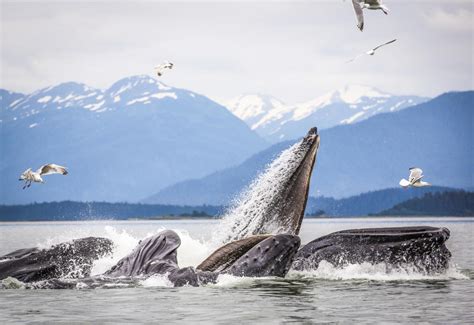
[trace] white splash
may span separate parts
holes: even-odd
[[[154,275],[150,277],[148,277],[148,278],[141,281],[140,280],[140,285],[144,287],[172,287],[174,286],[172,282],[168,279],[167,275]]]
[[[359,264],[352,264],[342,267],[336,267],[332,264],[322,260],[316,270],[306,271],[290,271],[287,276],[290,278],[300,277],[320,279],[331,280],[372,280],[376,281],[419,280],[426,280],[435,279],[439,280],[460,279],[468,279],[468,277],[462,274],[455,265],[451,265],[445,272],[438,274],[432,274],[428,275],[421,272],[412,265],[405,265],[402,267],[394,268],[385,263],[371,264],[366,262]]]
[[[230,208],[224,215],[219,225],[216,227],[212,237],[214,243],[223,243],[230,240],[242,238],[262,230],[266,233],[275,233],[279,231],[278,225],[271,222],[279,217],[277,216],[270,216],[265,212],[272,211],[269,208],[274,202],[281,191],[282,186],[285,186],[287,181],[296,167],[300,165],[301,161],[304,157],[304,150],[301,150],[300,141],[289,148],[283,151],[277,159],[267,166],[263,173],[260,174],[235,201]],[[265,223],[265,229],[262,228]]]
[[[148,233],[142,238],[135,238],[124,230],[119,232],[114,228],[110,226],[105,226],[105,235],[103,236],[112,240],[114,244],[114,248],[111,255],[100,259],[94,262],[93,267],[91,271],[91,275],[95,275],[102,274],[113,266],[122,258],[131,253],[138,244],[140,240],[157,234],[166,229],[161,227],[153,231]],[[177,251],[178,263],[179,267],[196,266],[211,254],[214,249],[212,245],[201,240],[193,239],[186,230],[175,229],[173,230],[177,233],[181,240],[181,244]]]
[[[103,273],[109,269],[113,266],[122,258],[133,251],[133,250],[138,244],[141,238],[135,238],[129,234],[125,230],[118,232],[115,228],[110,226],[106,226],[104,230],[105,230],[105,236],[102,236],[112,240],[114,244],[113,252],[111,256],[104,257],[99,259],[94,262],[91,272],[91,275],[98,275]]]

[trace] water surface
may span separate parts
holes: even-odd
[[[196,288],[192,287],[172,288],[163,277],[154,277],[131,286],[107,288],[63,290],[43,290],[7,289],[0,290],[0,319],[10,322],[169,322],[239,323],[243,322],[274,323],[297,322],[310,323],[333,322],[352,323],[409,322],[452,323],[470,323],[474,318],[474,218],[346,218],[342,219],[305,219],[300,233],[303,243],[334,231],[353,228],[419,225],[442,226],[451,229],[451,236],[447,244],[453,255],[453,266],[444,274],[428,277],[409,270],[387,274],[384,265],[352,265],[339,270],[324,262],[315,272],[301,273],[291,272],[285,279],[273,278],[240,278],[221,276],[217,284]],[[196,265],[214,249],[210,239],[218,223],[214,220],[165,220],[159,221],[44,222],[10,223],[0,223],[0,255],[16,249],[35,246],[46,247],[63,241],[86,236],[104,236],[112,239],[116,245],[114,257],[98,261],[92,270],[97,274],[103,272],[121,257],[129,253],[140,239],[164,229],[175,229],[182,239],[182,245],[178,251],[179,266]]]

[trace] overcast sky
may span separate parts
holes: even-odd
[[[365,11],[366,25],[363,33],[357,29],[351,1],[335,0],[318,1],[264,2],[196,2],[155,2],[66,1],[1,1],[1,54],[0,87],[16,91],[27,92],[65,81],[79,81],[95,87],[106,88],[119,79],[132,75],[153,73],[153,66],[167,59],[175,62],[175,69],[162,77],[166,84],[195,91],[218,100],[223,100],[245,93],[263,93],[272,95],[288,103],[307,100],[347,84],[361,84],[373,86],[391,93],[433,96],[449,90],[473,89],[473,5],[474,1],[448,0],[417,1],[385,0],[390,12],[388,16],[379,11]],[[343,63],[355,55],[396,37],[398,42],[379,50],[374,57],[365,56],[350,64]]]

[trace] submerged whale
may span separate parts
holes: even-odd
[[[290,268],[300,246],[300,240],[298,236],[287,234],[256,236],[234,242],[224,246],[216,251],[197,268],[191,267],[179,268],[177,260],[177,250],[182,242],[179,237],[173,230],[165,230],[156,235],[147,238],[141,241],[135,249],[103,274],[93,277],[89,277],[93,259],[110,254],[111,243],[108,239],[91,237],[60,244],[48,249],[39,250],[34,248],[25,256],[19,251],[1,257],[0,279],[14,277],[23,282],[43,281],[42,287],[49,288],[75,288],[76,282],[70,280],[76,278],[88,282],[105,282],[115,278],[144,278],[154,275],[166,275],[175,287],[187,285],[196,286],[215,282],[220,274],[227,274],[244,277],[285,276]],[[74,247],[90,247],[90,250],[79,249],[75,251]],[[62,255],[63,249],[76,253]],[[67,273],[72,269],[76,273]]]
[[[369,263],[374,264],[383,263],[391,269],[411,267],[422,273],[427,274],[441,273],[448,268],[451,255],[445,244],[450,235],[449,229],[423,226],[408,227],[376,228],[346,230],[337,232],[315,239],[301,248],[297,254],[292,266],[293,270],[315,270],[323,260],[337,267],[341,267],[351,264]]]
[[[94,261],[102,257],[112,253],[113,246],[113,242],[105,238],[89,237],[74,240],[70,242],[55,245],[48,249],[29,248],[25,249],[21,249],[0,257],[0,280],[9,277],[13,277],[23,282],[31,282],[54,278],[69,277],[73,278],[89,276]]]
[[[445,244],[450,232],[446,228],[420,227],[379,228],[347,230],[330,234],[314,240],[300,248],[300,240],[298,236],[305,210],[311,176],[319,146],[319,138],[316,128],[312,128],[304,138],[286,151],[271,164],[269,170],[250,187],[252,194],[224,217],[223,223],[227,226],[222,246],[196,267],[179,268],[177,261],[177,250],[181,242],[179,237],[175,232],[168,230],[142,240],[132,253],[123,258],[114,266],[99,277],[90,277],[93,261],[112,252],[113,244],[109,239],[89,237],[57,245],[49,249],[29,249],[16,251],[0,258],[0,280],[11,276],[24,282],[39,281],[49,281],[45,287],[60,288],[75,286],[74,282],[66,281],[61,278],[80,278],[89,281],[108,279],[142,278],[157,274],[166,275],[175,286],[189,285],[196,286],[216,281],[220,274],[257,277],[266,276],[284,277],[290,269],[299,270],[316,269],[323,260],[338,267],[353,263],[385,263],[392,268],[402,267],[407,264],[424,273],[439,273],[447,269],[451,255]]]

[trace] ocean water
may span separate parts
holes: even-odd
[[[93,323],[209,323],[220,324],[254,322],[260,324],[293,323],[473,323],[474,316],[474,218],[386,218],[304,219],[300,235],[303,243],[334,231],[353,228],[417,225],[443,226],[452,230],[447,245],[453,255],[451,268],[444,274],[429,277],[409,270],[388,273],[384,265],[352,265],[339,269],[323,262],[316,271],[302,273],[292,272],[285,278],[242,278],[220,276],[217,284],[195,287],[173,288],[164,277],[155,277],[120,286],[93,288],[78,285],[77,289],[55,290],[0,289],[0,323],[28,322]],[[219,228],[219,220],[165,220],[158,221],[45,222],[0,223],[0,255],[21,248],[36,246],[42,247],[86,236],[101,236],[111,238],[116,246],[113,257],[97,261],[93,269],[93,274],[100,274],[133,249],[140,239],[165,229],[176,230],[183,241],[177,253],[180,266],[197,265],[215,249],[212,238],[213,232]]]

